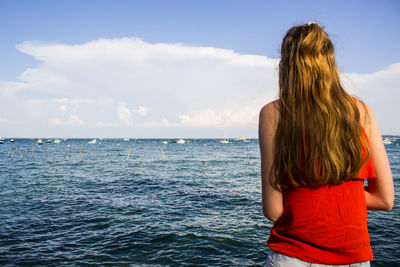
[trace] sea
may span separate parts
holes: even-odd
[[[260,158],[257,138],[248,142],[232,139],[227,143],[221,143],[219,139],[185,139],[185,144],[173,143],[174,139],[97,139],[95,144],[89,144],[90,139],[62,139],[59,144],[52,143],[36,144],[37,139],[15,139],[13,144],[7,139],[0,146],[0,266],[261,266],[266,263],[268,250],[267,241],[272,223],[263,216],[261,206]],[[400,170],[400,136],[384,136],[395,185],[396,196],[392,212],[368,211],[368,222],[374,256],[371,266],[400,266],[400,206],[399,202]]]

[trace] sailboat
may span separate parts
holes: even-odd
[[[225,138],[219,141],[220,143],[227,144],[229,143],[229,141],[227,137],[227,131],[225,128]]]

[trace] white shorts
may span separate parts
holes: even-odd
[[[320,267],[325,267],[329,266],[340,267],[370,267],[370,261],[368,261],[357,263],[341,265],[335,265],[319,264],[307,262],[296,258],[277,253],[271,250],[268,254],[268,258],[267,260],[266,267]]]

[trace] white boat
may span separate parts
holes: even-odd
[[[96,144],[97,142],[97,140],[95,139],[92,140],[87,143],[90,144]]]
[[[55,144],[59,144],[60,143],[60,139],[54,139],[53,143]]]
[[[164,145],[168,144],[168,141],[163,141],[162,144],[164,144]]]
[[[229,140],[225,139],[221,140],[220,139],[220,143],[226,144],[229,143]]]
[[[52,143],[53,142],[49,139],[48,139],[44,142],[48,143]]]
[[[184,144],[187,142],[185,140],[181,139],[180,139],[176,141],[176,143],[180,144]]]
[[[131,139],[127,138],[122,139],[125,141],[129,141]]]
[[[391,140],[388,138],[384,138],[383,141],[384,144],[388,145],[392,144],[392,140]]]
[[[42,139],[38,139],[36,143],[38,145],[43,145],[43,143]]]
[[[244,142],[247,143],[252,141],[245,138],[238,138],[235,140]]]

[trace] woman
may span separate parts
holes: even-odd
[[[259,136],[261,159],[262,193],[262,204],[264,215],[274,223],[268,242],[270,249],[267,266],[310,266],[310,263],[341,265],[359,263],[353,266],[368,266],[373,257],[367,227],[367,209],[391,211],[393,205],[394,193],[392,175],[380,132],[371,109],[365,104],[347,94],[341,85],[335,60],[332,42],[322,27],[315,22],[292,27],[287,33],[282,43],[279,70],[279,99],[264,106],[260,113]],[[364,188],[364,179],[368,180],[368,186]]]

